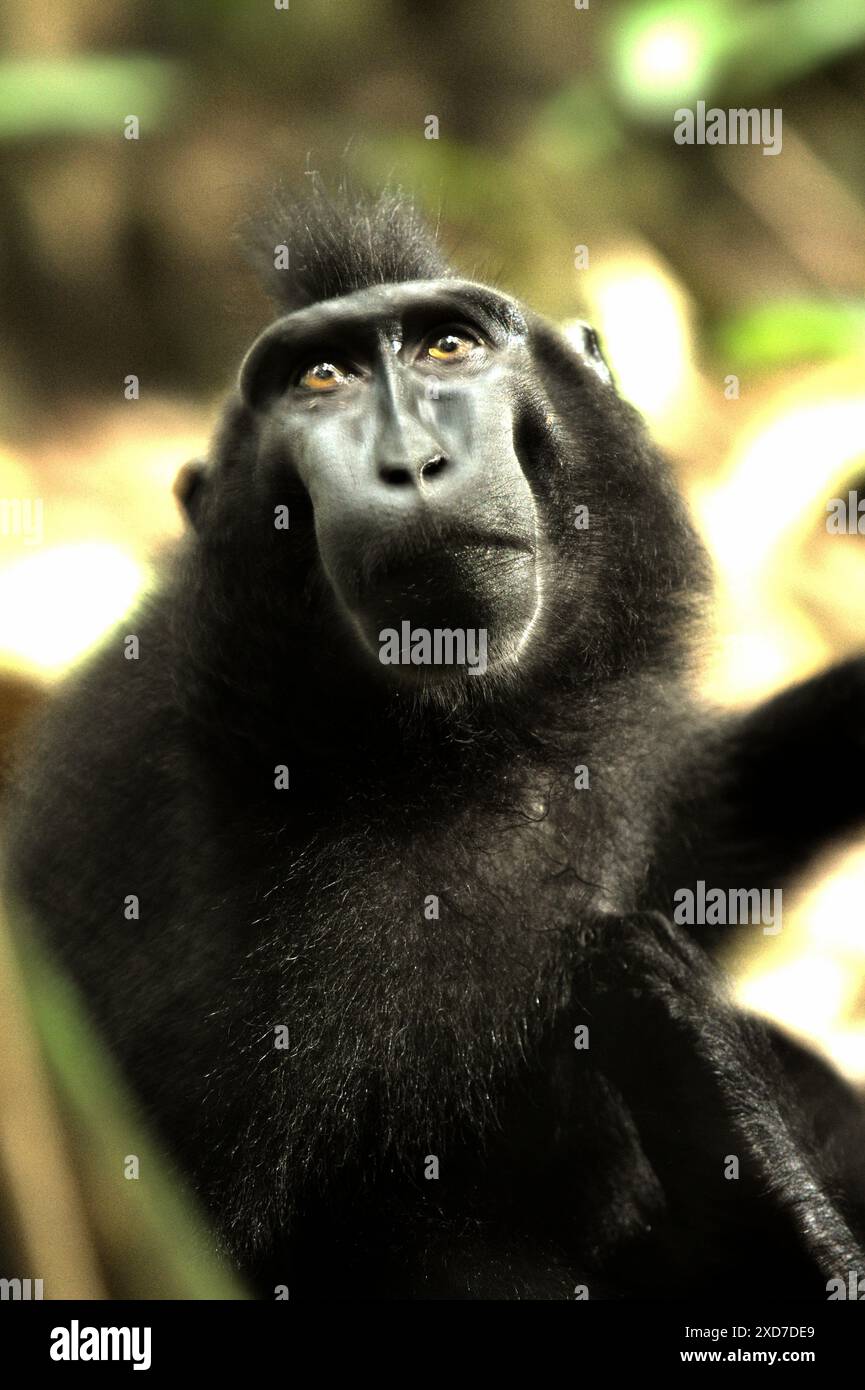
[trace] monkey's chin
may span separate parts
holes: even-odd
[[[386,681],[422,690],[445,689],[482,683],[484,679],[514,667],[518,661],[525,630],[463,626],[445,623],[431,627],[403,619],[398,626],[384,626],[375,636],[367,634],[365,644]]]
[[[520,657],[536,617],[539,601],[534,562],[532,556],[517,555],[506,565],[472,576],[450,574],[447,585],[418,583],[416,574],[404,585],[394,581],[366,596],[366,602],[351,615],[365,648],[386,678],[424,688],[470,683],[513,667]],[[470,584],[453,581],[468,578],[478,581]]]

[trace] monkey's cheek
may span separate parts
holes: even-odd
[[[534,556],[521,553],[499,551],[454,562],[445,572],[418,578],[417,573],[390,573],[388,580],[350,607],[353,622],[369,655],[394,678],[427,684],[480,675],[517,659],[536,618],[539,601],[538,583]]]

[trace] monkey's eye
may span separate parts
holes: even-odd
[[[465,361],[480,345],[477,339],[465,332],[456,330],[437,334],[428,341],[423,354],[432,361],[448,364]]]
[[[332,391],[351,379],[351,373],[339,366],[329,362],[322,361],[308,367],[302,371],[297,380],[297,385],[304,389],[322,393]]]

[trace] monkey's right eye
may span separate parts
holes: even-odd
[[[301,372],[297,379],[297,384],[300,388],[321,393],[333,391],[351,378],[351,373],[332,363],[323,361],[307,367]]]

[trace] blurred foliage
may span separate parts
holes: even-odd
[[[715,338],[716,351],[738,369],[769,369],[790,363],[813,362],[846,355],[865,355],[865,304],[812,301],[785,302],[781,301],[759,306],[732,316],[718,325]]]
[[[573,270],[573,245],[590,243],[601,252],[615,234],[649,241],[672,267],[708,329],[768,298],[778,303],[776,337],[790,322],[785,302],[859,294],[865,265],[839,231],[836,202],[860,220],[865,191],[861,143],[865,10],[844,0],[607,0],[581,11],[566,3],[540,6],[522,0],[442,1],[432,8],[419,0],[293,0],[288,11],[238,0],[153,0],[145,8],[126,0],[57,0],[49,20],[23,0],[9,0],[0,20],[7,51],[0,68],[0,428],[9,437],[46,430],[46,407],[75,410],[81,401],[116,400],[124,372],[135,369],[148,390],[207,396],[225,384],[240,347],[268,313],[261,294],[240,272],[233,228],[277,174],[301,185],[309,164],[335,176],[345,168],[371,182],[402,181],[437,215],[469,269],[487,267],[548,312],[564,317],[582,311],[583,284]],[[774,206],[757,206],[747,183],[751,151],[677,146],[672,139],[672,112],[699,99],[725,106],[758,102],[784,108],[783,160],[758,160]],[[801,219],[802,148],[824,174],[829,195],[811,209],[812,258],[785,226]],[[820,355],[849,350],[848,317],[832,311],[820,334]],[[717,330],[706,341],[722,354],[736,338]],[[126,115],[140,117],[140,140],[123,139]],[[423,138],[428,114],[440,119],[440,139]]]
[[[136,1112],[115,1067],[98,1040],[69,981],[58,972],[16,912],[15,953],[6,942],[0,953],[0,995],[7,1003],[0,1029],[6,1089],[14,1082],[19,1095],[28,1097],[24,1124],[40,1174],[35,1184],[26,1169],[1,1174],[0,1206],[17,1213],[18,1249],[2,1248],[4,1266],[45,1278],[46,1297],[81,1297],[91,1293],[94,1280],[99,1281],[106,1296],[116,1298],[243,1298],[243,1290],[213,1254],[213,1239],[189,1197],[183,1194]],[[46,1209],[54,1222],[79,1227],[73,1258],[58,1265],[54,1242],[39,1244],[40,1218]],[[17,1116],[15,1099],[6,1095],[0,1109],[0,1136]],[[138,1158],[140,1177],[128,1179],[123,1169],[128,1155]],[[15,1141],[6,1136],[1,1148],[8,1154]],[[0,934],[7,930],[0,915]],[[41,1111],[37,1126],[32,1113]]]
[[[748,104],[756,100],[765,105],[780,84],[803,78],[833,58],[859,46],[865,38],[865,10],[844,0],[777,0],[761,3],[757,0],[663,0],[650,3],[624,6],[621,24],[612,28],[610,47],[611,66],[622,98],[641,112],[662,120],[669,117],[671,105],[691,105],[701,98],[712,104]]]
[[[164,119],[175,85],[172,65],[154,57],[131,57],[117,58],[74,58],[67,60],[0,61],[0,139],[48,135],[85,135],[108,131],[115,133],[123,113],[132,111],[151,128],[157,128]]]

